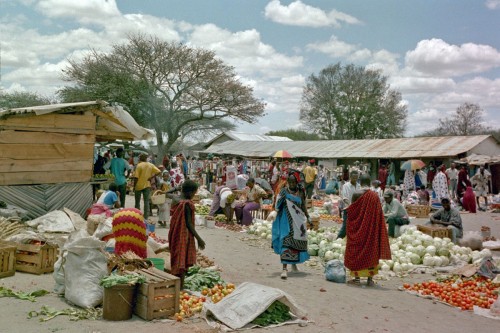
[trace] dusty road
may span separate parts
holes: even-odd
[[[378,285],[374,288],[355,287],[326,281],[320,268],[301,265],[301,272],[294,274],[290,273],[288,280],[284,281],[279,278],[281,268],[278,256],[272,253],[270,246],[243,233],[237,233],[221,229],[208,229],[201,227],[197,228],[207,244],[204,254],[213,259],[223,270],[222,275],[226,281],[238,284],[247,281],[255,282],[282,289],[291,295],[299,305],[307,311],[308,317],[312,322],[306,327],[292,325],[266,330],[275,332],[471,332],[480,329],[486,332],[500,332],[500,321],[492,320],[398,291],[397,287],[406,282],[412,283],[433,278],[426,274],[411,275],[404,278],[392,278],[388,281],[377,281]],[[51,294],[38,299],[33,303],[12,298],[1,298],[0,332],[99,332],[103,333],[142,332],[214,332],[205,322],[198,320],[186,323],[158,322],[146,322],[135,316],[130,321],[120,322],[96,321],[86,320],[71,322],[64,316],[57,317],[47,322],[41,323],[36,319],[27,319],[27,313],[32,310],[39,310],[43,304],[59,309],[67,308],[68,304],[61,297]],[[18,290],[29,291],[42,288],[52,290],[54,283],[51,274],[40,276],[20,273],[12,277],[0,279],[0,285]],[[487,213],[463,214],[465,230],[479,230],[481,225],[487,225],[491,227],[493,235],[500,239],[500,222],[495,215]],[[157,229],[157,234],[166,239],[168,230],[164,229]],[[414,219],[411,224],[422,222]],[[255,332],[264,332],[259,329]]]

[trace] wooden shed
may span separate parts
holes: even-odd
[[[14,109],[0,110],[0,200],[27,210],[31,218],[40,216],[50,211],[66,207],[81,214],[92,204],[93,195],[91,182],[94,159],[94,146],[96,142],[120,139],[128,141],[148,139],[154,136],[153,132],[138,125],[128,112],[119,106],[112,106],[100,101],[48,105]]]

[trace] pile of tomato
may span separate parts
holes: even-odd
[[[415,291],[423,295],[430,295],[446,303],[464,310],[472,310],[474,306],[489,309],[498,297],[498,285],[493,284],[491,280],[481,276],[476,275],[470,278],[464,278],[454,277],[441,282],[431,281],[413,284],[413,285],[406,283],[403,286],[406,290]]]

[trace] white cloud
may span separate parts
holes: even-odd
[[[308,50],[312,50],[327,54],[331,57],[335,58],[340,57],[346,57],[353,53],[357,48],[357,46],[345,42],[338,39],[336,36],[332,35],[329,41],[325,42],[318,42],[309,44],[306,46]]]
[[[116,4],[115,0],[77,0],[73,1],[63,0],[40,0],[36,6],[38,10],[46,16],[52,18],[71,18],[83,23],[93,23],[104,24],[111,18],[120,16],[121,14]]]
[[[414,50],[407,52],[405,61],[408,68],[423,75],[433,76],[448,77],[461,76],[466,74],[483,72],[500,66],[500,52],[491,46],[471,43],[466,43],[459,46],[449,44],[440,39],[421,40]]]
[[[390,81],[391,85],[399,91],[404,94],[419,94],[426,93],[435,94],[440,93],[451,90],[455,87],[455,83],[452,79],[444,78],[426,78],[410,76],[391,76]]]
[[[500,9],[500,0],[487,0],[485,4],[487,8],[494,10],[496,9]]]
[[[212,50],[216,52],[217,56],[236,68],[237,72],[245,76],[259,74],[265,77],[281,77],[303,65],[303,58],[299,56],[287,56],[278,52],[271,46],[262,42],[259,32],[254,29],[235,32],[234,33],[220,28],[212,24],[208,24],[194,27],[192,32],[188,39],[190,44]]]
[[[339,27],[341,26],[341,22],[349,24],[357,24],[361,22],[354,17],[344,13],[334,10],[327,13],[321,9],[307,5],[299,1],[295,1],[286,6],[281,5],[280,0],[274,0],[269,2],[265,8],[265,17],[275,22],[287,25],[314,27],[323,27],[330,26]]]

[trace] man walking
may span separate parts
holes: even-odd
[[[488,205],[487,194],[488,196],[488,183],[491,177],[490,171],[485,170],[484,166],[480,166],[477,172],[471,179],[472,183],[475,184],[474,189],[478,208],[481,209],[479,201],[480,197],[484,197],[485,203],[485,207],[489,206]]]
[[[311,199],[317,174],[317,170],[314,166],[314,160],[308,160],[308,165],[304,168],[303,172],[305,176],[305,185],[306,195],[307,199]]]
[[[141,193],[143,197],[144,209],[143,207],[145,223],[149,217],[150,213],[150,206],[151,184],[150,180],[161,172],[155,165],[147,161],[148,155],[146,154],[141,154],[139,158],[139,162],[136,168],[134,176],[135,208],[140,210],[140,205]]]
[[[456,166],[455,163],[451,163],[450,168],[448,168],[445,172],[449,180],[449,188],[450,194],[452,199],[456,200],[456,196],[458,180],[458,174],[459,172],[457,168],[456,170]]]
[[[117,188],[120,194],[120,203],[122,208],[126,207],[125,206],[126,191],[127,183],[127,179],[130,174],[131,168],[127,161],[123,158],[124,154],[124,148],[118,148],[116,152],[116,156],[112,159],[109,167],[111,174],[113,174],[115,179],[114,182],[117,186]]]

